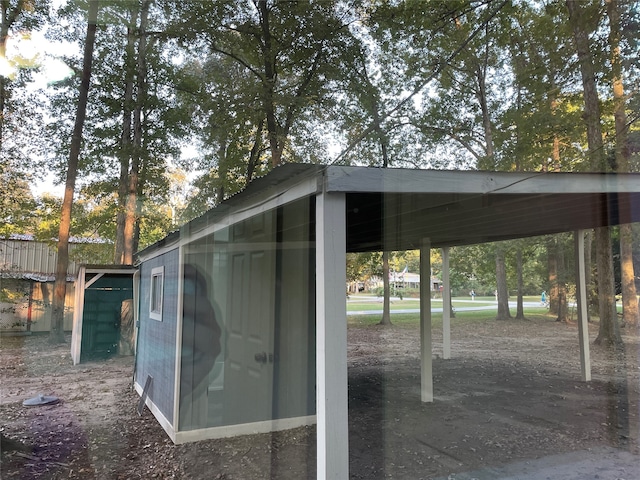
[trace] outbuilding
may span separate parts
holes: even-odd
[[[575,232],[578,272],[584,272],[583,229],[640,221],[640,176],[633,174],[514,173],[467,171],[442,171],[288,164],[251,183],[247,189],[137,254],[140,279],[139,326],[136,362],[136,388],[172,440],[176,443],[317,424],[317,478],[348,478],[346,271],[346,252],[420,249],[422,278],[430,278],[429,249],[444,248],[444,295],[449,293],[447,271],[448,247],[571,231]],[[432,372],[430,290],[426,282],[421,285],[421,399],[432,402],[434,388]],[[581,333],[586,323],[584,277],[577,276]],[[590,380],[588,343],[581,334],[582,379]],[[443,353],[449,355],[448,312],[444,312]]]
[[[125,265],[88,265],[84,264],[79,266],[75,285],[75,294],[71,348],[71,355],[74,365],[91,360],[108,358],[115,355],[133,355],[135,347],[134,288],[138,283],[133,281],[138,269]]]

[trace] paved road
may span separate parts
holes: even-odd
[[[458,307],[454,305],[454,311],[470,311],[493,310],[497,310],[497,303],[486,305],[487,301],[478,301],[478,306],[470,306]],[[383,313],[382,308],[374,310],[368,310],[348,311],[346,315],[379,315]],[[381,302],[380,297],[357,297],[356,299],[348,300],[347,303],[350,301],[361,303],[362,302]],[[419,313],[419,308],[396,309],[391,310],[390,314],[411,313]],[[442,300],[436,299],[432,299],[431,313],[437,313],[443,311],[442,307],[434,306],[434,303],[442,303]],[[541,306],[539,302],[523,302],[524,307],[539,307]],[[517,308],[517,302],[509,302],[510,308]],[[401,302],[400,298],[393,298],[390,300],[394,301]]]

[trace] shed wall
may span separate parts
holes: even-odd
[[[250,424],[255,428],[274,428],[274,421],[285,419],[298,419],[290,425],[306,424],[315,413],[315,361],[314,233],[313,204],[308,197],[281,207],[260,212],[245,220],[190,241],[186,237],[183,250],[184,276],[180,383],[179,432],[190,432],[194,439],[198,430],[213,429],[201,437],[234,431],[223,428]]]
[[[136,382],[142,389],[149,374],[154,378],[148,397],[170,422],[173,418],[176,360],[176,346],[178,298],[179,253],[178,248],[145,262],[140,267],[140,287],[138,348],[136,364]],[[150,302],[151,271],[157,267],[164,267],[164,274],[162,308],[162,320],[157,320],[150,318],[149,306]]]

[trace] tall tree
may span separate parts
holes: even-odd
[[[69,236],[76,179],[81,148],[84,123],[86,116],[87,104],[92,70],[93,52],[96,33],[99,4],[98,0],[89,0],[89,6],[87,16],[87,27],[85,40],[83,65],[74,127],[67,168],[67,172],[58,239],[56,274],[52,307],[52,315],[50,337],[50,343],[64,343],[64,306],[66,294],[67,273],[69,258]]]
[[[548,281],[549,287],[548,295],[549,301],[549,310],[551,314],[558,314],[559,308],[559,282],[558,249],[558,237],[554,235],[547,236],[546,244]]]
[[[122,264],[133,264],[133,254],[137,250],[136,227],[139,214],[138,202],[139,186],[139,178],[141,166],[143,143],[143,118],[146,105],[147,62],[147,28],[149,12],[150,0],[143,0],[140,9],[140,24],[138,29],[139,39],[138,43],[136,80],[136,100],[133,115],[133,137],[131,163],[128,178],[126,192],[124,231],[124,247],[122,259]]]
[[[347,94],[350,98],[349,105],[345,109],[346,117],[351,113],[355,113],[363,121],[372,125],[370,136],[362,140],[360,152],[370,149],[360,160],[366,160],[370,165],[377,165],[387,169],[391,162],[389,154],[388,133],[389,124],[383,123],[381,118],[384,110],[384,99],[381,85],[386,83],[386,76],[381,77],[379,84],[375,83],[369,70],[375,65],[363,46],[356,51],[349,64],[351,68],[347,74],[348,82]],[[384,249],[382,253],[383,301],[383,310],[380,322],[381,325],[391,325],[390,304],[391,291],[390,278],[390,251]],[[348,117],[342,123],[347,126],[355,127]],[[357,129],[361,128],[361,124],[355,126]]]
[[[515,318],[518,320],[525,320],[524,309],[524,305],[523,298],[524,292],[523,269],[523,258],[522,246],[518,245],[516,253],[517,283],[517,303],[516,314]]]
[[[135,52],[136,42],[141,38],[136,33],[138,29],[139,5],[138,2],[130,4],[127,10],[127,40],[124,55],[124,91],[122,109],[122,128],[119,146],[120,174],[118,184],[118,208],[116,220],[116,236],[114,248],[114,264],[126,264],[127,260],[125,232],[127,215],[126,211],[129,188],[129,174],[133,149],[132,144],[132,114],[134,102],[134,93],[136,78],[136,70],[135,66],[136,58]]]
[[[321,103],[328,96],[334,81],[340,77],[340,48],[352,42],[347,23],[353,18],[353,11],[337,0],[318,2],[289,2],[277,0],[254,0],[247,2],[226,0],[217,2],[178,2],[174,4],[178,20],[172,27],[171,34],[182,41],[188,41],[196,47],[193,54],[202,57],[203,52],[213,56],[222,55],[236,63],[253,79],[260,116],[252,118],[255,127],[264,125],[265,144],[269,146],[270,168],[277,166],[293,155],[292,135],[300,124],[306,111]]]
[[[580,0],[566,0],[570,24],[572,28],[581,74],[584,98],[584,119],[586,127],[591,170],[599,172],[609,171],[610,169],[605,156],[601,124],[600,100],[598,94],[596,82],[596,73],[590,45],[588,16],[584,12],[584,7]],[[610,228],[606,227],[595,228],[595,238],[600,325],[596,343],[601,344],[612,345],[621,343],[621,338],[616,314],[612,251]]]
[[[167,166],[176,162],[191,121],[189,107],[176,102],[176,89],[179,85],[176,66],[172,59],[183,55],[174,42],[157,40],[165,34],[165,17],[155,1],[130,0],[101,3],[101,34],[96,38],[92,88],[94,93],[89,97],[78,176],[81,193],[102,199],[101,206],[109,205],[112,218],[109,231],[102,232],[103,237],[114,240],[114,261],[130,263],[138,241],[144,242],[171,228],[168,211],[161,205],[166,205],[170,179],[166,175]],[[58,84],[51,96],[51,117],[59,119],[50,125],[50,156],[63,167],[64,143],[69,135],[67,126],[72,122],[67,107],[72,97],[71,84]],[[70,53],[65,59],[75,70],[82,62]],[[161,222],[156,225],[142,217],[142,211]],[[142,31],[144,14],[147,10],[149,26]],[[75,15],[77,9],[68,7],[68,15]],[[126,215],[127,204],[130,214]]]
[[[204,172],[193,183],[198,189],[198,195],[192,199],[191,208],[194,214],[219,203],[239,191],[256,176],[262,175],[269,167],[269,147],[265,137],[265,122],[260,103],[260,89],[251,73],[233,59],[217,53],[213,53],[204,59],[192,58],[183,66],[178,86],[180,102],[191,106],[194,120],[194,138],[198,139],[200,155],[184,161],[182,167]]]
[[[573,47],[571,43],[571,32],[561,5],[551,3],[544,5],[527,2],[522,2],[514,6],[514,14],[504,20],[503,33],[498,42],[510,53],[506,75],[511,77],[514,101],[508,101],[497,121],[499,126],[496,133],[496,144],[503,157],[511,159],[512,168],[523,171],[562,171],[574,170],[576,145],[582,143],[583,131],[580,127],[578,97],[572,90],[574,82]]]
[[[508,302],[509,298],[506,269],[504,244],[497,244],[496,247],[495,257],[496,271],[496,278],[497,282],[496,285],[498,304],[496,319],[499,320],[507,320],[512,318],[510,311]]]
[[[629,127],[627,123],[626,104],[622,75],[621,42],[621,21],[620,8],[618,0],[606,0],[606,9],[609,22],[609,46],[610,50],[615,124],[615,149],[616,171],[626,173],[630,171],[628,140],[628,133]],[[633,234],[631,225],[625,223],[619,227],[620,237],[621,288],[622,292],[623,318],[625,324],[637,326],[639,317],[639,311],[635,280],[635,274],[633,262]]]

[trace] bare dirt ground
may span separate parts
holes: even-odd
[[[640,458],[638,454],[639,349],[637,331],[624,330],[625,349],[616,353],[591,345],[593,381],[581,383],[577,326],[540,318],[534,320],[501,322],[490,320],[471,326],[452,324],[452,360],[441,359],[441,336],[434,330],[434,403],[420,403],[420,375],[417,327],[349,327],[349,394],[350,478],[355,479],[525,479],[529,480],[640,479]],[[315,479],[315,428],[309,427],[276,433],[174,445],[147,409],[140,417],[136,411],[138,397],[131,389],[133,358],[124,357],[72,366],[68,344],[51,348],[47,336],[2,337],[0,352],[0,425],[3,440],[0,479]],[[60,402],[52,406],[24,407],[22,401],[40,394],[59,396]],[[591,340],[597,335],[597,324],[591,324]]]

